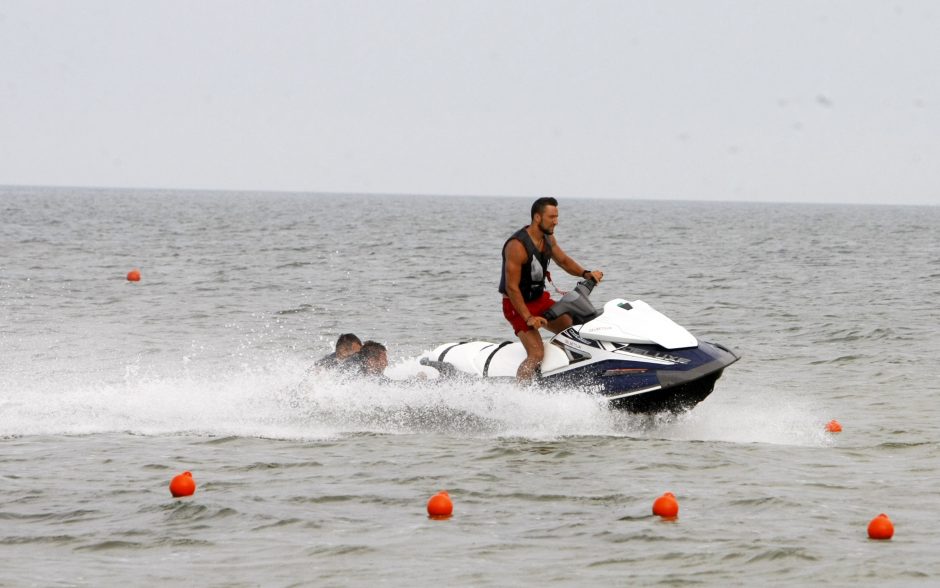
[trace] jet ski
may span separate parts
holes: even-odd
[[[629,301],[619,298],[608,301],[602,309],[595,309],[589,298],[597,282],[589,279],[580,282],[544,314],[549,321],[567,313],[573,319],[572,326],[544,340],[544,354],[537,380],[539,385],[582,389],[607,399],[612,407],[634,413],[685,412],[709,396],[724,369],[740,358],[736,353],[720,344],[700,341],[685,329],[641,300]],[[491,378],[515,378],[518,367],[527,356],[520,341],[489,342],[485,341],[448,342],[420,356],[419,363],[435,369],[440,377]]]

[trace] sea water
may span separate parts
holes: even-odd
[[[528,221],[530,199],[18,188],[1,188],[0,201],[0,586],[152,585],[168,582],[218,586],[475,585],[930,585],[940,578],[940,379],[940,208],[566,199],[561,202],[557,241],[572,258],[606,276],[592,297],[597,306],[611,298],[643,299],[702,338],[731,347],[744,357],[725,372],[712,396],[686,415],[650,418],[619,413],[579,389],[548,392],[507,383],[425,382],[377,385],[308,372],[343,331],[386,344],[394,371],[422,352],[447,341],[512,339],[496,290],[503,240]],[[440,489],[448,490],[456,506],[450,520],[429,520],[424,503]],[[897,535],[887,543],[867,539],[866,523],[882,511],[893,519]],[[676,493],[681,509],[675,522],[651,516],[651,502],[664,491]],[[166,485],[184,469],[192,472],[199,487],[191,498],[173,499]],[[576,282],[556,266],[554,284],[563,291]],[[823,425],[836,417],[844,432],[828,434]],[[143,279],[129,283],[124,275],[137,266]]]

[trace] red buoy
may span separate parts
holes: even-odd
[[[679,506],[674,494],[670,492],[666,492],[654,501],[652,509],[653,514],[665,518],[676,518],[679,510]]]
[[[882,513],[870,521],[868,528],[868,534],[870,539],[884,540],[888,540],[892,538],[894,531],[893,524],[886,514]]]
[[[135,268],[128,272],[126,277],[128,281],[137,282],[141,280],[141,275],[139,269]]]
[[[831,433],[837,433],[842,432],[842,428],[840,423],[836,420],[833,419],[826,424],[826,430]]]
[[[427,511],[430,518],[439,519],[445,519],[451,517],[453,510],[453,505],[448,493],[443,490],[430,498],[427,504]]]
[[[173,497],[181,497],[193,495],[196,489],[196,485],[191,473],[192,472],[186,471],[174,477],[169,484],[170,491]]]

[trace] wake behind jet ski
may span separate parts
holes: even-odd
[[[615,408],[637,413],[678,412],[690,409],[707,397],[725,368],[740,358],[733,351],[718,344],[698,340],[685,329],[641,300],[612,299],[601,310],[594,307],[589,297],[597,282],[590,279],[581,282],[548,310],[544,316],[548,321],[568,313],[573,322],[572,326],[543,341],[545,350],[538,379],[540,386],[575,387],[605,397]],[[521,342],[468,341],[441,345],[418,358],[421,363],[434,368],[443,376],[461,376],[479,378],[515,378],[518,367],[527,356]]]

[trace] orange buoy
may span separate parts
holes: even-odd
[[[180,497],[193,495],[196,489],[196,484],[190,471],[186,471],[174,477],[169,484],[170,491],[173,497]]]
[[[653,514],[664,518],[676,518],[679,510],[679,506],[674,494],[670,492],[666,492],[655,500],[652,507]]]
[[[833,433],[837,433],[842,432],[842,428],[840,423],[836,420],[833,419],[826,424],[826,431]]]
[[[442,490],[428,500],[427,507],[427,511],[430,518],[439,519],[445,519],[451,517],[453,510],[453,505],[448,493]]]
[[[135,268],[128,272],[127,276],[127,280],[134,282],[140,281],[141,277],[139,269]]]
[[[887,540],[892,538],[894,531],[893,524],[886,514],[882,513],[870,521],[868,528],[868,534],[870,539]]]

